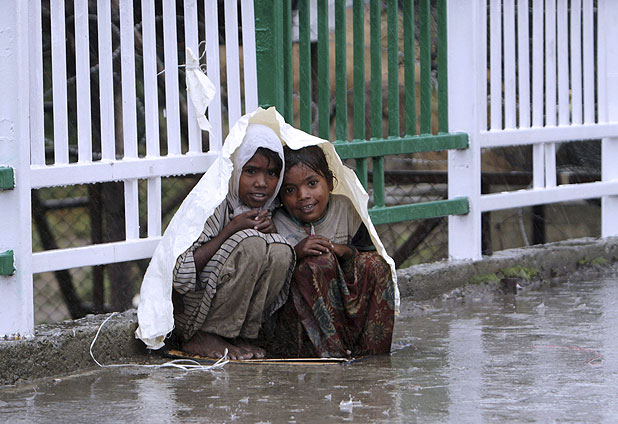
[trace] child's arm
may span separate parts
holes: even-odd
[[[312,235],[302,240],[294,247],[297,258],[299,260],[307,256],[317,256],[327,252],[333,248],[331,241],[325,237],[320,235]]]
[[[333,250],[337,256],[345,260],[347,260],[353,257],[360,251],[375,251],[375,247],[373,245],[368,231],[365,225],[362,223],[358,230],[352,239],[350,245],[337,244],[333,244]]]
[[[333,243],[326,237],[319,235],[312,235],[302,240],[296,245],[294,249],[299,260],[307,256],[317,256],[327,252],[330,250],[337,256],[345,260],[346,260],[354,256],[356,252],[355,249],[350,246],[346,245]]]
[[[351,258],[356,254],[356,250],[352,247],[348,245],[341,244],[337,244],[333,243],[332,245],[332,249],[335,254],[339,257],[344,260],[347,260]]]
[[[262,232],[267,232],[264,228],[268,229],[268,223],[264,223],[266,214],[267,216],[269,211],[250,210],[235,217],[214,237],[195,250],[194,255],[195,268],[198,275],[208,262],[225,241],[236,232],[246,229],[252,228]],[[269,218],[270,225],[273,225]]]

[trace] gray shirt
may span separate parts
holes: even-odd
[[[333,243],[349,245],[361,226],[362,222],[360,215],[358,214],[351,201],[344,195],[331,195],[325,216],[317,221],[312,223],[314,228],[314,233],[329,238]],[[307,237],[310,233],[311,224],[304,224],[289,214],[285,210],[279,209],[274,215],[273,220],[279,234],[283,236],[290,244],[294,246]]]

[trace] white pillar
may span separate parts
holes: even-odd
[[[618,3],[614,0],[599,0],[598,7],[598,47],[599,115],[599,122],[618,122],[618,42]],[[618,168],[616,164],[618,157],[618,136],[602,139],[602,181],[618,179]],[[618,196],[604,196],[602,200],[602,219],[601,232],[602,237],[618,236]],[[585,50],[590,46],[584,46]]]
[[[457,216],[449,216],[448,221],[449,255],[451,259],[481,259],[481,222],[480,199],[481,186],[480,175],[480,150],[477,139],[481,114],[486,114],[486,95],[481,95],[486,85],[487,71],[484,57],[486,50],[485,45],[486,23],[482,15],[485,11],[484,1],[472,0],[450,0],[447,5],[448,41],[448,100],[449,132],[464,132],[469,134],[469,148],[465,150],[451,150],[448,154],[448,187],[449,199],[461,196],[468,197],[470,210],[467,215]]]
[[[33,334],[33,293],[31,267],[31,254],[32,248],[31,233],[30,176],[29,107],[28,28],[28,1],[18,0],[1,0],[0,5],[0,82],[0,166],[14,168],[15,186],[11,189],[0,190],[0,255],[13,250],[15,272],[11,275],[0,275],[0,336],[27,336]]]

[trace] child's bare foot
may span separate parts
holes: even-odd
[[[258,347],[250,343],[248,340],[241,337],[239,337],[233,340],[233,344],[244,350],[252,353],[252,357],[256,359],[260,359],[265,358],[266,354],[265,350]]]
[[[183,350],[188,353],[204,357],[217,358],[221,358],[224,356],[226,348],[228,351],[228,357],[233,360],[242,360],[254,357],[254,353],[239,346],[233,345],[222,337],[214,334],[198,331],[190,340],[183,345]]]

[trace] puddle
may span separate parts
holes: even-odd
[[[502,422],[507,421],[574,422],[613,422],[618,415],[618,299],[618,284],[615,277],[585,282],[566,283],[544,290],[525,291],[517,294],[437,303],[423,314],[403,312],[397,321],[393,353],[389,356],[373,357],[347,365],[262,365],[228,364],[224,369],[210,372],[187,372],[171,369],[107,368],[31,385],[0,389],[0,421],[14,423],[63,421],[109,423],[113,422],[152,423],[221,422],[255,423],[306,422]]]

